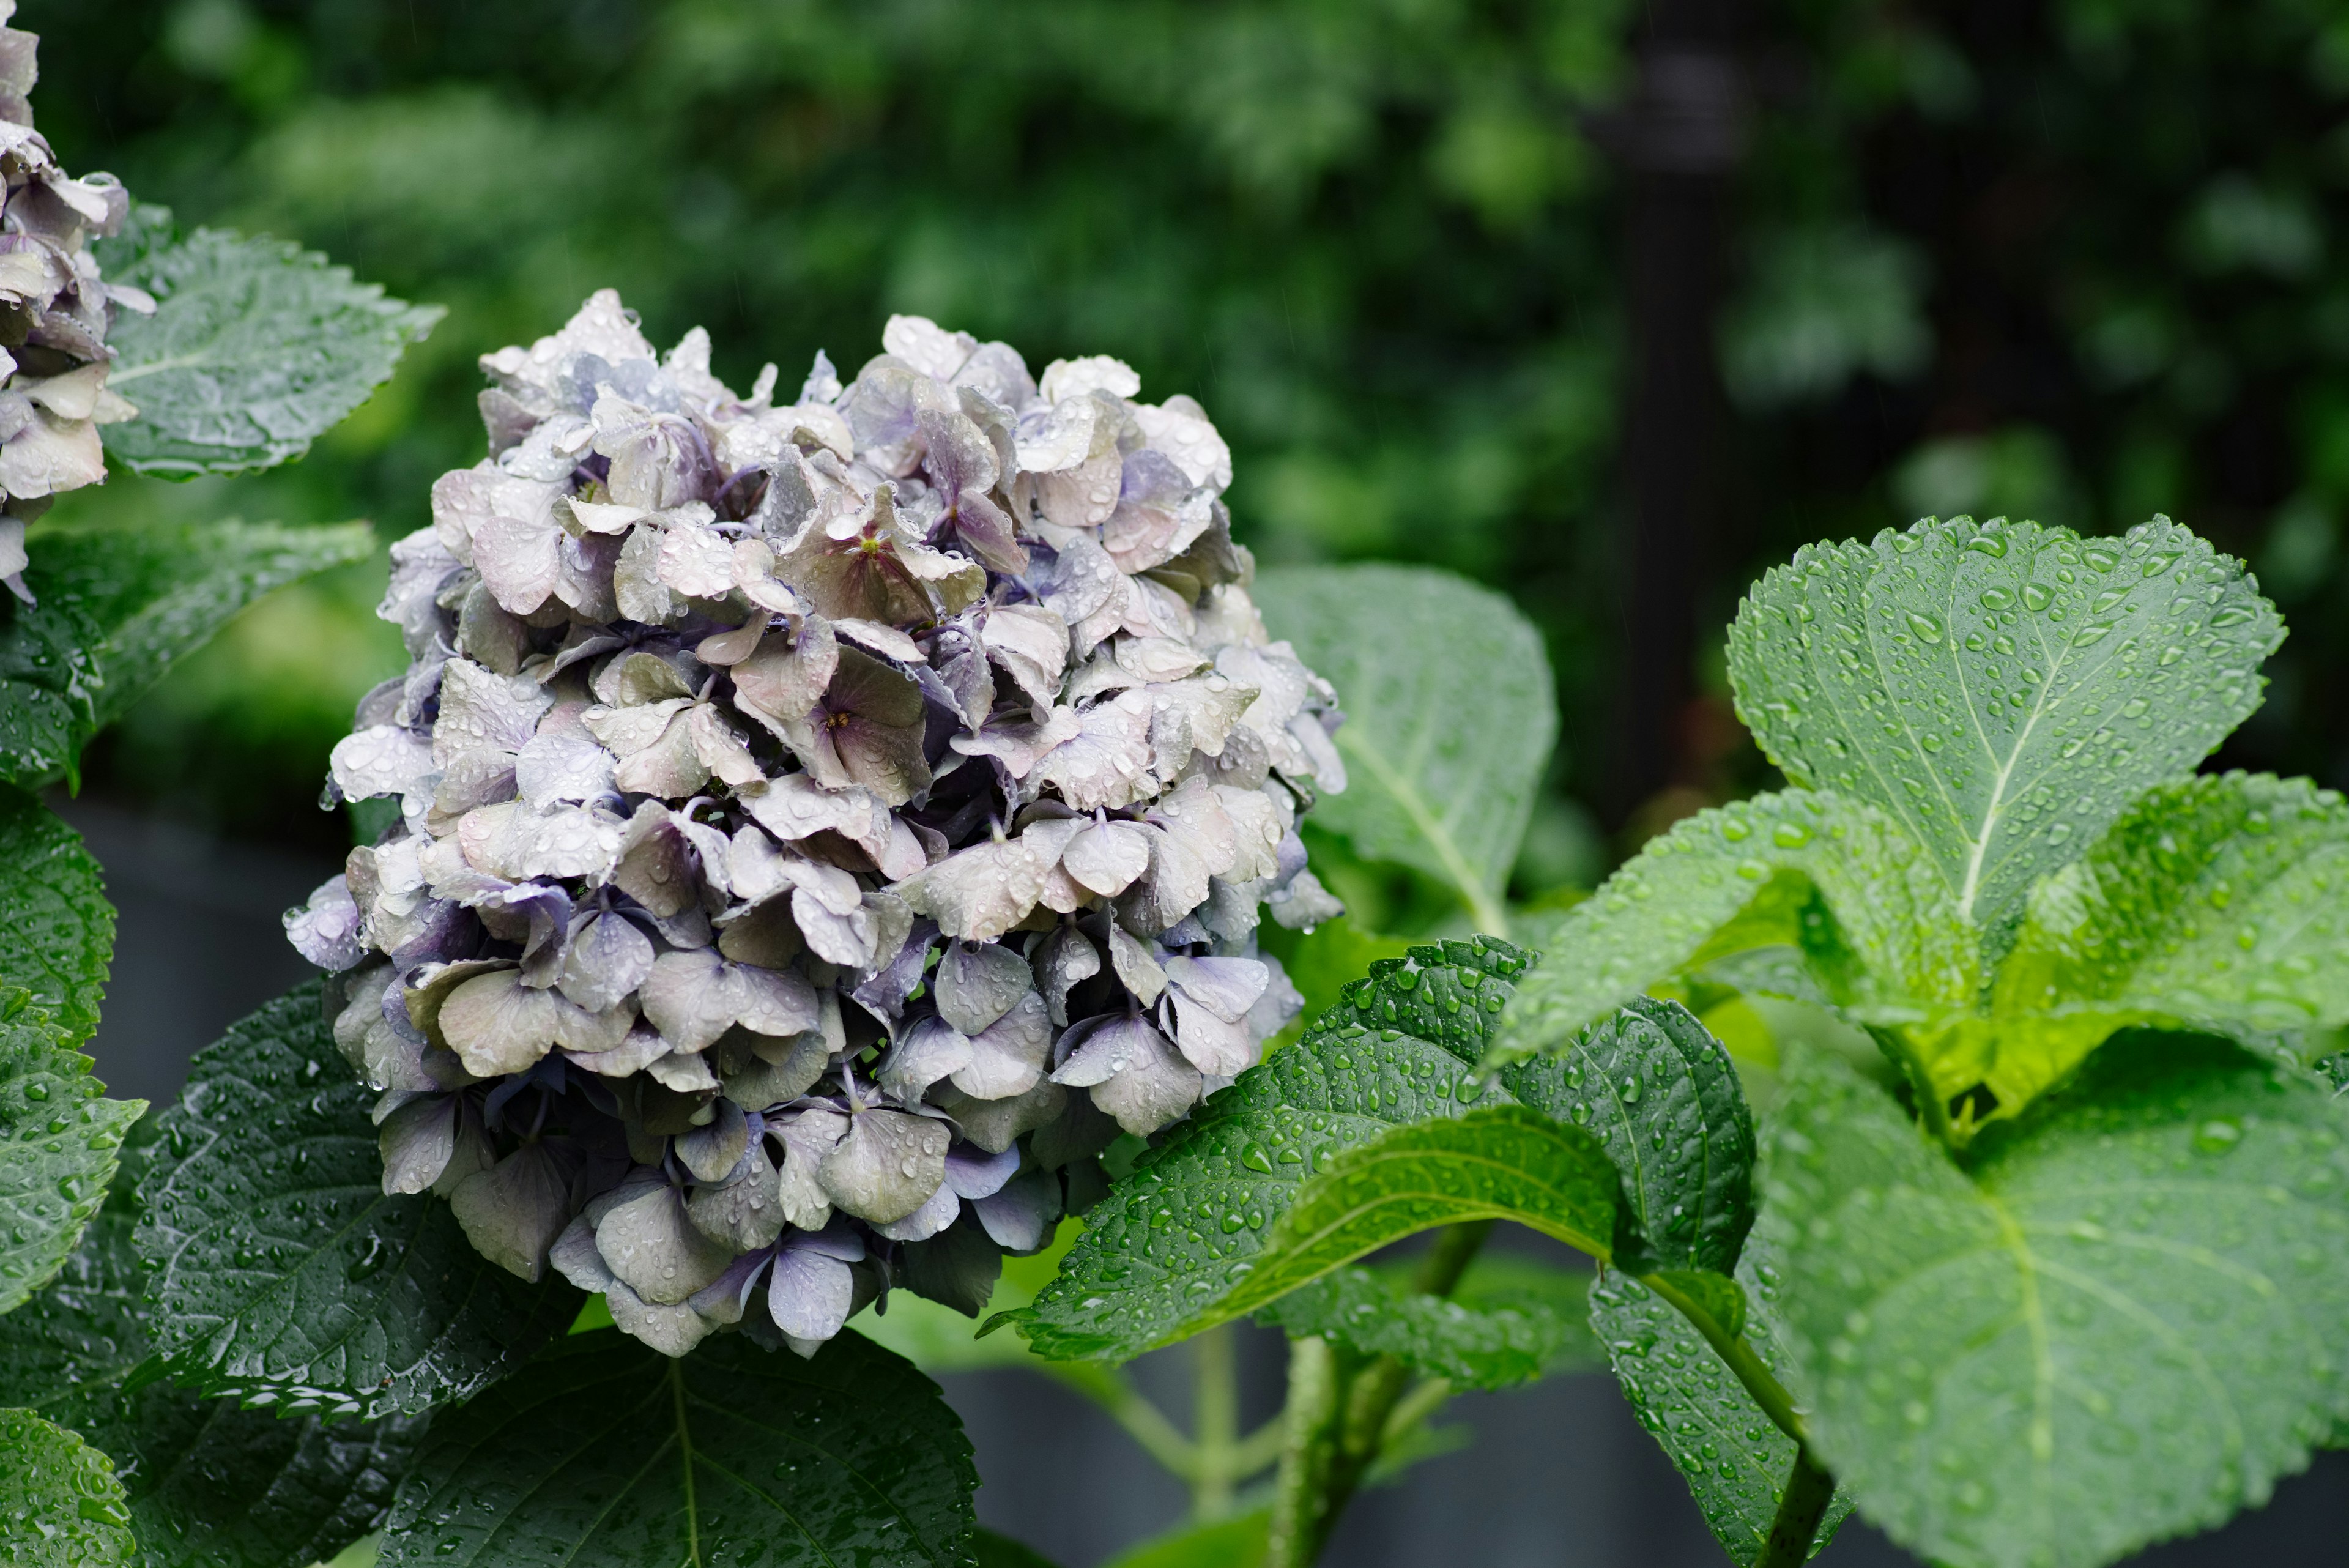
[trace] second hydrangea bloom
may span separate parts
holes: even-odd
[[[771,365],[744,399],[714,379],[698,329],[660,358],[608,291],[554,337],[483,358],[491,458],[435,485],[433,526],[398,544],[383,614],[404,630],[412,667],[369,695],[333,759],[333,795],[397,798],[400,821],[287,921],[297,948],[342,977],[336,1039],[378,1088],[388,1190],[444,1192],[483,1254],[532,1278],[549,1266],[607,1297],[622,1327],[673,1355],[727,1325],[808,1351],[893,1285],[975,1311],[1007,1251],[1043,1246],[1061,1211],[1100,1190],[1097,1157],[1120,1132],[1154,1132],[1249,1065],[1300,1003],[1254,936],[1262,909],[1296,927],[1338,912],[1306,866],[1294,822],[1317,792],[1343,788],[1333,693],[1260,623],[1220,494],[1231,479],[1228,449],[1189,398],[1141,404],[1136,374],[1112,358],[1056,361],[1037,379],[1009,347],[895,317],[878,356],[845,388],[822,355],[793,402],[777,406]]]

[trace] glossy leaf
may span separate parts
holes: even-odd
[[[1341,694],[1348,720],[1335,738],[1348,766],[1348,789],[1316,805],[1313,822],[1347,838],[1362,856],[1408,865],[1456,888],[1480,929],[1506,935],[1503,894],[1556,736],[1556,694],[1539,632],[1505,597],[1441,570],[1379,564],[1267,570],[1251,589],[1272,636],[1285,639]]]
[[[82,745],[243,608],[274,588],[323,570],[365,559],[376,549],[372,532],[364,523],[311,529],[228,522],[172,527],[123,524],[38,526],[29,535],[26,582],[37,601],[0,609],[0,777],[28,784],[71,772]]]
[[[1210,1523],[1184,1527],[1135,1547],[1112,1560],[1104,1568],[1260,1568],[1266,1558],[1270,1524],[1269,1510],[1259,1510]]]
[[[1416,950],[1404,961],[1382,961],[1299,1041],[1247,1072],[1147,1154],[1087,1217],[1087,1228],[1055,1278],[1018,1321],[1033,1348],[1053,1360],[1086,1356],[1124,1359],[1233,1315],[1217,1303],[1247,1272],[1274,1223],[1316,1166],[1399,1125],[1460,1115],[1474,1105],[1508,1098],[1506,1091],[1481,1085],[1469,1070],[1529,958],[1506,943],[1482,939]]]
[[[1731,1271],[1753,1219],[1751,1175],[1755,1146],[1753,1124],[1733,1062],[1721,1044],[1679,1003],[1640,996],[1587,1029],[1559,1054],[1560,1070],[1538,1074],[1521,1072],[1506,1081],[1526,1104],[1593,1133],[1621,1172],[1625,1200],[1642,1239],[1640,1267]]]
[[[2018,913],[2033,881],[2071,858],[2147,787],[2190,772],[2260,701],[2259,665],[2282,640],[2282,621],[2239,563],[2164,517],[2116,539],[2087,539],[2036,523],[1924,522],[1870,542],[1808,545],[1751,590],[1729,635],[1729,665],[1739,712],[1770,757],[1796,784],[1868,802],[1894,816],[1922,847],[1958,915],[1995,929]]]
[[[407,346],[421,339],[444,314],[439,306],[411,306],[353,278],[349,270],[283,241],[199,229],[178,244],[160,243],[169,216],[146,208],[134,239],[109,248],[108,277],[146,288],[160,301],[153,317],[120,314],[109,337],[117,357],[108,385],[138,407],[138,418],[103,429],[109,457],[137,472],[181,478],[269,467],[302,454],[315,438],[341,421],[391,375]]]
[[[1754,1564],[1767,1539],[1795,1452],[1795,1443],[1770,1421],[1713,1349],[1682,1314],[1628,1274],[1614,1271],[1594,1283],[1589,1299],[1591,1324],[1634,1412],[1675,1464],[1717,1539],[1737,1564]],[[1820,1525],[1812,1553],[1824,1548],[1852,1507],[1847,1497],[1839,1496]],[[1764,1323],[1749,1317],[1747,1337],[1767,1366],[1780,1362]]]
[[[1824,1054],[1794,1060],[1764,1144],[1762,1304],[1776,1315],[1818,1453],[1874,1521],[1917,1553],[1960,1568],[2030,1563],[2076,1568],[2110,1562],[2149,1542],[2210,1527],[2261,1501],[2349,1410],[2349,1369],[2338,1331],[2349,1310],[2349,1124],[2325,1087],[2205,1037],[2128,1035],[2092,1057],[2079,1080],[2022,1119],[1986,1130],[1965,1168],[1916,1133],[1900,1105]]]
[[[144,1568],[301,1568],[333,1557],[375,1527],[422,1438],[422,1418],[326,1425],[316,1417],[282,1418],[271,1410],[248,1410],[144,1376],[150,1343],[140,1297],[141,1279],[125,1195],[119,1190],[55,1282],[0,1322],[0,1404],[21,1405],[83,1435],[115,1459],[140,1545],[126,1561]]]
[[[24,1409],[0,1409],[0,1557],[17,1568],[112,1568],[133,1562],[135,1548],[121,1486],[107,1456],[79,1438]]]
[[[113,945],[115,911],[103,896],[100,871],[75,831],[33,796],[0,784],[0,986],[28,989],[36,1005],[50,1012],[68,1044],[78,1045],[94,1033]]]
[[[312,981],[259,1011],[195,1057],[187,1093],[160,1119],[165,1153],[141,1180],[140,1245],[154,1264],[147,1295],[155,1311],[157,1350],[171,1375],[208,1393],[370,1417],[413,1412],[472,1395],[509,1371],[574,1320],[583,1295],[556,1277],[530,1285],[481,1256],[440,1199],[384,1194],[371,1092],[353,1078],[322,1019],[319,986]]]
[[[1754,797],[1691,816],[1651,842],[1561,922],[1543,965],[1524,983],[1504,1023],[1495,1062],[1511,1061],[1565,1047],[1577,1033],[1678,970],[1724,950],[1713,939],[1743,916],[1754,916],[1739,946],[1801,942],[1834,1001],[1860,1021],[1923,1025],[1971,1012],[1980,983],[1974,932],[1958,919],[1930,859],[1896,822],[1871,807],[1835,796],[1798,790]],[[1802,920],[1814,891],[1828,920]]]
[[[2002,1099],[2024,1097],[2060,1076],[2115,1031],[2136,1024],[2198,1028],[2226,1034],[2331,1029],[2349,1022],[2349,807],[2304,781],[2232,774],[2197,778],[2151,791],[2079,859],[2033,888],[2027,919],[1997,978],[1991,1029],[1993,1051],[1983,1079]]]
[[[1200,1326],[1255,1309],[1380,1247],[1440,1226],[1489,1219],[1506,1219],[1552,1237],[1606,1263],[1611,1261],[1620,1189],[1615,1166],[1594,1136],[1521,1106],[1493,1106],[1394,1129],[1322,1165],[1278,1220],[1264,1248]]]
[[[1593,1364],[1585,1294],[1590,1276],[1549,1270],[1564,1288],[1552,1292],[1503,1292],[1497,1300],[1465,1288],[1446,1298],[1418,1293],[1387,1270],[1347,1266],[1279,1299],[1260,1316],[1293,1336],[1317,1335],[1342,1343],[1366,1355],[1392,1355],[1426,1376],[1446,1377],[1458,1387],[1497,1388],[1520,1385],[1557,1372],[1584,1369]]]
[[[70,1047],[48,1013],[22,991],[0,992],[0,1314],[16,1308],[57,1272],[102,1204],[118,1163],[124,1135],[147,1107],[145,1102],[108,1100],[89,1058]]]
[[[975,1528],[969,1497],[978,1481],[968,1440],[936,1387],[905,1362],[847,1330],[810,1358],[763,1350],[735,1334],[713,1339],[675,1361],[609,1330],[574,1337],[514,1377],[438,1419],[421,1461],[402,1487],[386,1532],[379,1568],[643,1568],[647,1564],[746,1568],[821,1562],[944,1568],[969,1561]]]

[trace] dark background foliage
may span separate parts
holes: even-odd
[[[2268,703],[2224,760],[2344,782],[2349,731],[2337,698],[2349,468],[2349,275],[2331,250],[2349,190],[2349,21],[2318,0],[1661,1],[1638,11],[1615,0],[26,0],[21,21],[44,34],[40,122],[72,167],[106,167],[183,217],[295,235],[450,317],[371,406],[288,472],[183,487],[123,479],[67,504],[165,516],[373,517],[388,536],[422,524],[430,477],[479,455],[474,355],[551,330],[592,286],[617,285],[660,340],[707,324],[723,371],[744,381],[771,356],[793,378],[819,345],[853,370],[895,309],[1014,340],[1031,359],[1108,350],[1137,365],[1150,392],[1195,392],[1233,440],[1239,528],[1266,560],[1383,557],[1439,563],[1505,588],[1545,630],[1558,670],[1565,742],[1517,890],[1589,880],[1639,836],[1767,776],[1726,705],[1718,631],[1749,576],[1804,542],[1968,509],[2114,532],[2160,509],[2251,557],[2294,623]],[[357,576],[279,597],[150,701],[93,759],[93,787],[243,836],[329,843],[340,829],[305,808],[349,699],[398,660]]]

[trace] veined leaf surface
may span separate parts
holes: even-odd
[[[365,524],[299,528],[232,521],[180,526],[42,524],[31,531],[26,579],[37,603],[0,608],[0,778],[30,784],[70,772],[84,743],[242,610],[276,587],[326,569],[364,559],[375,551],[374,535]]]
[[[2304,781],[2232,774],[2194,778],[2151,791],[2078,859],[2033,888],[2026,919],[1997,977],[1991,1018],[1996,1050],[1984,1079],[2002,1099],[2020,1099],[2052,1083],[2114,1032],[2135,1024],[2198,1028],[2226,1034],[2333,1029],[2349,1022],[2349,805]]]
[[[1556,736],[1556,693],[1539,633],[1506,598],[1439,569],[1380,565],[1268,569],[1251,589],[1273,637],[1290,640],[1304,661],[1336,686],[1348,715],[1335,740],[1348,765],[1348,789],[1317,803],[1312,821],[1345,837],[1366,857],[1401,862],[1456,888],[1480,930],[1509,935],[1503,894]]]
[[[0,1409],[0,1556],[19,1568],[116,1568],[132,1562],[135,1550],[121,1486],[108,1457],[74,1433],[60,1428],[27,1409]]]
[[[388,1196],[381,1189],[380,1146],[367,1109],[376,1096],[350,1074],[322,1017],[319,984],[310,981],[250,1016],[195,1057],[187,1092],[160,1119],[163,1148],[140,1182],[140,1248],[153,1262],[148,1289],[158,1353],[171,1375],[208,1393],[370,1417],[415,1412],[472,1395],[515,1367],[576,1317],[583,1295],[555,1275],[531,1285],[480,1255],[443,1201],[428,1195]]]
[[[115,1459],[139,1545],[124,1561],[143,1568],[299,1568],[332,1558],[377,1526],[423,1435],[422,1418],[326,1425],[315,1417],[286,1418],[141,1377],[151,1347],[140,1299],[141,1263],[134,1246],[127,1194],[119,1189],[57,1279],[21,1308],[0,1319],[0,1405],[21,1405],[85,1437]]]
[[[1900,1105],[1823,1053],[1791,1063],[1764,1143],[1761,1303],[1776,1316],[1818,1453],[1873,1521],[1920,1555],[1960,1568],[2092,1568],[2159,1539],[2211,1527],[2261,1501],[2349,1411],[2349,1366],[2339,1328],[2349,1316],[2349,1121],[2325,1087],[2202,1036],[2127,1036],[2091,1058],[2075,1084],[1982,1135],[1963,1168],[1917,1131]]]
[[[676,1361],[607,1329],[573,1337],[511,1379],[435,1421],[430,1443],[400,1492],[388,1525],[378,1568],[775,1568],[813,1563],[855,1563],[874,1568],[951,1568],[970,1561],[975,1526],[969,1496],[978,1483],[968,1442],[936,1386],[899,1357],[845,1330],[810,1359],[766,1351],[732,1334],[711,1340]]]
[[[286,242],[202,229],[171,244],[169,213],[145,207],[124,238],[105,248],[109,278],[146,288],[160,301],[154,316],[119,315],[109,338],[118,356],[107,384],[138,407],[138,418],[103,429],[108,455],[137,472],[182,477],[266,468],[303,454],[315,438],[341,421],[390,376],[406,348],[427,335],[445,312],[386,297],[380,286],[357,282],[348,269]]]
[[[145,1102],[108,1100],[88,1057],[70,1047],[49,1016],[22,991],[0,992],[0,1314],[15,1309],[57,1272],[102,1204],[118,1163],[125,1134],[146,1108]]]
[[[76,832],[35,797],[0,783],[0,986],[28,989],[35,1004],[51,1013],[67,1045],[78,1045],[94,1033],[113,945],[115,911],[103,896],[100,871]]]
[[[1997,929],[2019,911],[2033,881],[2072,857],[2147,787],[2188,773],[2257,706],[2262,684],[2257,667],[2282,640],[2282,621],[2239,562],[2159,516],[2116,539],[2088,539],[2041,524],[1930,520],[1868,544],[1810,545],[1750,590],[1729,635],[1729,666],[1739,712],[1768,754],[1795,783],[1868,802],[1890,814],[1925,848],[1958,916]]]

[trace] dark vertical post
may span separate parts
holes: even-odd
[[[1638,92],[1610,137],[1628,180],[1624,257],[1631,342],[1623,450],[1623,497],[1616,565],[1627,576],[1615,607],[1621,632],[1605,806],[1612,826],[1620,827],[1640,805],[1675,781],[1684,713],[1692,696],[1698,588],[1712,569],[1720,495],[1718,451],[1724,421],[1713,334],[1722,289],[1732,171],[1743,145],[1743,90],[1734,54],[1740,0],[1651,0],[1635,36],[1640,70]]]

